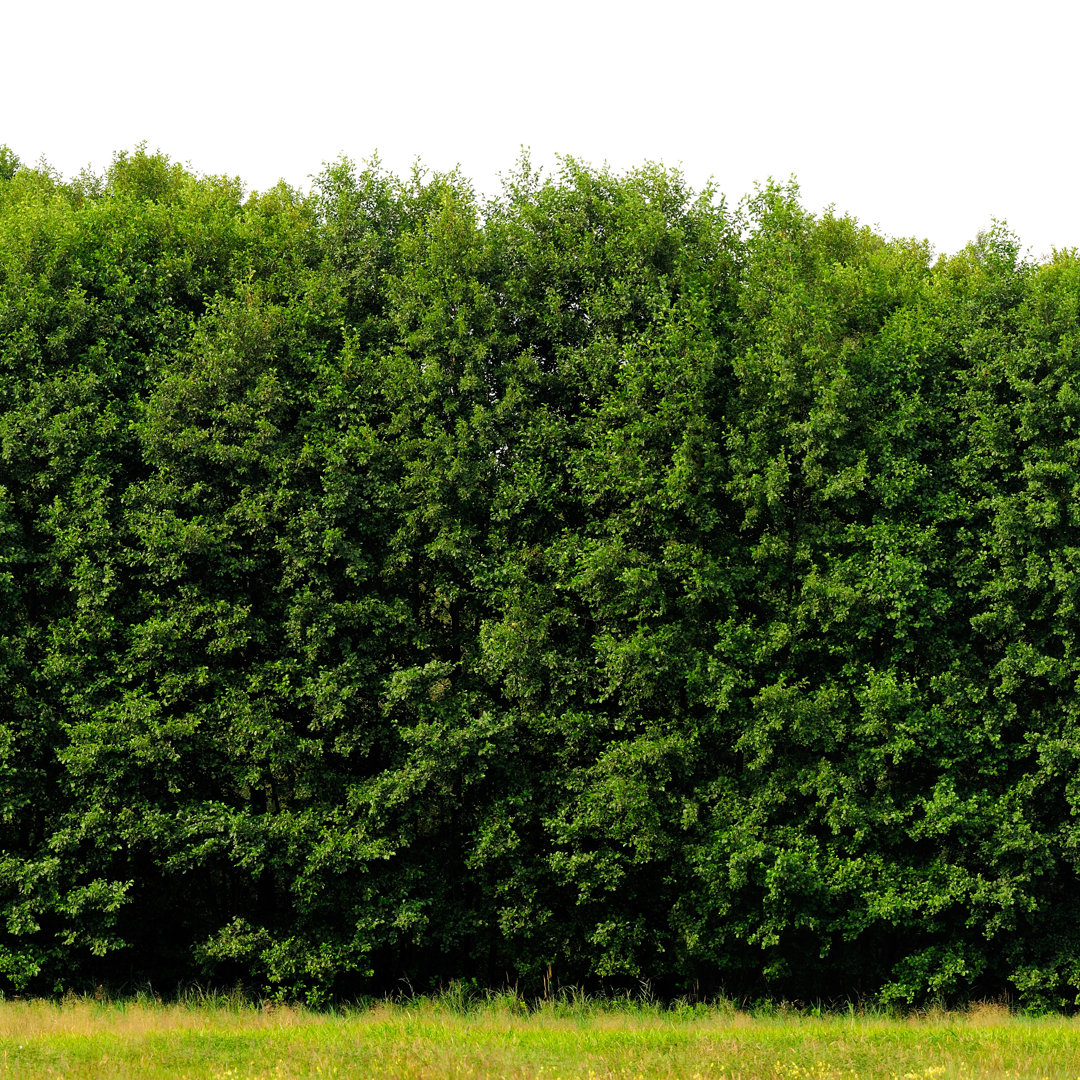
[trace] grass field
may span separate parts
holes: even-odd
[[[548,1003],[532,1013],[508,997],[471,1005],[429,999],[326,1014],[285,1007],[264,1009],[229,1001],[164,1006],[148,1001],[0,1002],[0,1076],[14,1078],[247,1080],[342,1077],[459,1078],[537,1078],[541,1080],[699,1080],[864,1080],[981,1080],[985,1078],[1080,1080],[1080,1019],[1012,1016],[1003,1007],[983,1006],[961,1013],[939,1013],[900,1019],[868,1014],[814,1016],[794,1013],[753,1015],[722,1007],[665,1010],[647,1005],[614,1007],[576,1002]]]

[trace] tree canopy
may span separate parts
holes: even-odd
[[[999,223],[951,259],[802,205],[795,183],[766,185],[735,207],[656,164],[619,175],[569,159],[549,178],[521,159],[498,197],[482,201],[460,173],[394,177],[377,164],[332,163],[305,193],[283,186],[249,196],[235,179],[200,176],[144,149],[117,156],[108,172],[67,181],[2,149],[0,168],[0,989],[29,993],[85,984],[236,980],[306,1001],[465,977],[484,985],[652,985],[672,994],[715,991],[812,999],[864,994],[902,1003],[1006,991],[1040,1006],[1080,1003],[1080,381],[1080,257],[1068,250],[1035,264]]]

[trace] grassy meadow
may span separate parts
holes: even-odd
[[[936,1012],[903,1018],[857,1013],[815,1016],[797,1012],[747,1013],[721,1006],[668,1010],[646,1005],[607,1006],[580,1002],[548,1002],[532,1012],[511,997],[478,1004],[426,999],[329,1013],[219,1001],[166,1005],[147,1000],[108,1002],[69,998],[61,1002],[0,1001],[0,1076],[29,1080],[106,1078],[152,1080],[294,1080],[335,1077],[453,1078],[536,1078],[540,1080],[759,1080],[977,1080],[1080,1079],[1080,1020],[1012,1015],[1004,1007],[983,1005],[964,1012]]]

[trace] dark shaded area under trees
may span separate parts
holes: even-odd
[[[304,194],[282,187],[248,197],[235,180],[197,176],[142,150],[117,157],[107,175],[68,181],[0,155],[0,990],[41,993],[72,985],[242,981],[266,992],[312,1000],[462,979],[537,992],[550,970],[561,983],[815,999],[864,994],[901,1002],[1007,992],[1032,1005],[1074,1005],[1080,992],[1080,611],[1080,258],[1069,252],[1035,265],[1000,226],[951,259],[801,206],[794,186],[767,186],[735,210],[657,166],[618,176],[568,160],[558,178],[540,178],[523,158],[498,199],[481,203],[460,174],[407,177],[337,162]]]

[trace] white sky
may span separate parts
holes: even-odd
[[[1,0],[0,137],[27,163],[42,156],[66,175],[107,165],[113,153],[142,141],[201,172],[239,175],[251,189],[267,188],[280,177],[300,186],[342,152],[359,161],[376,151],[399,174],[418,156],[435,170],[460,165],[480,191],[494,193],[524,144],[549,171],[561,152],[624,170],[650,159],[681,167],[696,188],[711,176],[732,203],[769,177],[798,177],[806,205],[816,211],[829,203],[890,235],[928,237],[938,251],[956,251],[995,217],[1004,218],[1034,256],[1080,244],[1077,123],[1080,4],[1066,0],[917,0],[895,5],[867,0],[775,0],[756,4],[583,0],[374,3],[203,1],[173,4],[142,0]]]

